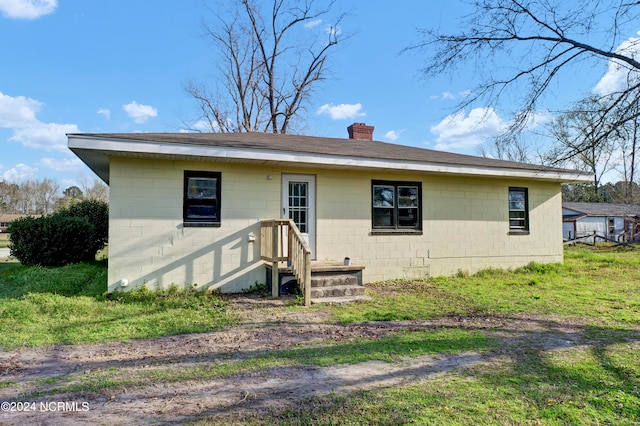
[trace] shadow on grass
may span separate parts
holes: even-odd
[[[225,310],[225,304],[216,296],[206,293],[170,291],[154,292],[144,290],[105,296],[107,276],[106,260],[57,267],[26,267],[20,265],[4,268],[0,272],[0,321],[7,331],[0,335],[0,346],[8,350],[21,346],[37,346],[49,344],[72,344],[149,338],[186,333],[196,333],[215,330],[230,322]]]
[[[87,296],[100,298],[107,289],[107,260],[96,261],[55,267],[24,266],[18,263],[0,263],[0,299],[17,299],[31,293],[51,293],[69,297],[78,296]]]
[[[216,411],[210,410],[199,413],[204,416],[230,415],[234,421],[233,412],[248,413],[244,419],[254,421],[258,424],[338,424],[346,419],[355,424],[408,424],[431,419],[430,423],[520,424],[527,423],[579,424],[592,423],[637,424],[640,416],[640,365],[636,362],[640,331],[584,325],[576,334],[559,332],[560,324],[550,321],[539,321],[542,331],[527,331],[505,328],[500,330],[506,337],[498,343],[500,347],[483,355],[481,360],[464,354],[459,356],[459,362],[445,362],[440,369],[436,360],[430,368],[408,368],[385,375],[374,370],[368,378],[348,380],[334,387],[334,392],[294,401],[269,410],[269,416],[252,414],[251,405],[266,405],[270,396],[265,394],[263,399]],[[440,380],[434,377],[434,373],[455,372],[456,379]],[[390,378],[405,378],[404,382],[385,383]],[[346,351],[359,351],[358,347],[347,345]],[[276,389],[274,395],[285,394],[286,389]]]
[[[633,348],[618,350],[618,346],[640,341],[640,331],[563,323],[543,320],[530,320],[532,326],[526,329],[519,326],[520,318],[502,317],[503,327],[465,326],[412,322],[404,332],[398,333],[398,326],[388,325],[389,334],[376,339],[360,339],[344,343],[329,341],[309,347],[297,347],[281,350],[244,350],[240,340],[225,350],[205,350],[194,354],[192,345],[200,336],[177,336],[145,342],[146,351],[130,350],[126,343],[108,347],[114,358],[79,362],[72,356],[52,352],[50,368],[58,374],[75,376],[90,370],[109,371],[111,380],[77,388],[76,392],[85,393],[89,387],[98,399],[105,389],[134,386],[149,382],[127,370],[143,362],[158,369],[167,368],[168,376],[159,375],[162,386],[148,395],[144,392],[135,395],[138,399],[154,398],[171,400],[181,396],[192,399],[195,407],[200,399],[185,381],[194,380],[215,386],[215,408],[206,405],[190,419],[212,416],[226,416],[237,421],[233,413],[269,412],[269,416],[260,415],[258,424],[285,421],[319,424],[335,424],[358,413],[357,421],[379,424],[409,423],[421,419],[424,414],[441,407],[469,404],[479,411],[472,414],[482,423],[501,421],[529,422],[533,419],[574,423],[595,419],[601,422],[633,419],[637,415],[640,402],[638,395],[640,368],[635,361]],[[508,417],[492,417],[491,410],[480,411],[501,400],[512,400],[507,407],[515,412]],[[24,366],[21,376],[25,386],[42,364]],[[197,344],[199,348],[219,348],[214,332]],[[458,385],[436,379],[443,374],[457,371]],[[239,389],[251,394],[250,400],[237,398]],[[358,374],[351,374],[357,365],[368,365]],[[50,395],[74,390],[61,388],[50,391]],[[372,418],[359,406],[364,403],[371,411]],[[223,377],[228,377],[228,388],[221,387]],[[117,356],[120,350],[130,355],[125,359]],[[342,399],[339,395],[354,395],[358,397]],[[380,328],[383,324],[358,325]],[[154,353],[154,348],[170,350]],[[175,368],[182,364],[183,368],[177,374]],[[270,382],[266,389],[260,386],[266,381]],[[456,422],[456,417],[444,418]],[[299,324],[314,327],[318,324]]]

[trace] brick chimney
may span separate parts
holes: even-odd
[[[369,126],[364,123],[354,123],[348,127],[349,139],[366,140],[372,141],[372,135],[374,130],[374,126]]]

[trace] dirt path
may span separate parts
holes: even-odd
[[[327,323],[328,312],[319,310],[278,314],[277,305],[283,302],[246,298],[237,298],[233,307],[243,315],[244,324],[218,332],[173,336],[122,343],[24,348],[9,352],[0,352],[0,380],[18,384],[0,389],[0,402],[10,401],[18,405],[20,395],[46,388],[47,378],[62,376],[74,377],[96,370],[115,369],[134,372],[146,369],[163,368],[178,369],[242,359],[263,351],[293,347],[300,344],[342,342],[357,338],[374,339],[401,330],[421,330],[447,327],[480,330],[503,341],[504,351],[482,355],[474,352],[452,355],[441,355],[406,358],[394,363],[368,362],[353,365],[276,367],[212,380],[194,380],[155,384],[128,389],[123,388],[71,397],[57,394],[28,399],[30,412],[0,412],[0,424],[20,425],[95,424],[179,424],[210,416],[220,419],[221,423],[244,413],[254,414],[295,403],[314,396],[390,386],[406,382],[412,383],[465,366],[496,362],[506,353],[521,345],[542,350],[553,350],[585,344],[584,325],[577,321],[571,325],[552,317],[510,317],[446,318],[435,321],[410,321],[340,325]]]

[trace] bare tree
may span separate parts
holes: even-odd
[[[589,97],[575,104],[574,109],[558,116],[547,126],[551,135],[555,140],[554,146],[548,151],[546,163],[562,164],[567,163],[578,169],[588,171],[594,175],[593,185],[594,195],[597,200],[601,180],[604,175],[613,169],[614,165],[612,161],[619,142],[620,137],[618,124],[614,117],[606,113],[607,107],[598,97]]]
[[[614,126],[608,126],[609,133],[639,115],[635,107],[640,99],[640,63],[636,58],[638,39],[624,39],[624,31],[634,24],[640,15],[640,2],[632,1],[605,2],[598,0],[587,0],[580,2],[567,2],[559,0],[476,0],[474,11],[458,26],[464,30],[457,34],[442,34],[436,30],[422,30],[423,40],[408,49],[423,49],[429,56],[424,71],[428,77],[453,71],[460,65],[471,63],[476,65],[481,82],[467,99],[458,106],[462,109],[481,100],[495,106],[504,97],[515,97],[514,102],[518,105],[515,119],[508,131],[512,133],[520,132],[554,83],[562,83],[562,77],[568,77],[565,83],[572,84],[570,78],[583,67],[608,63],[627,76],[625,86],[608,93],[601,94],[605,108],[599,119],[610,121]],[[566,152],[566,156],[557,159],[560,163],[580,152]],[[601,133],[597,137],[606,138],[608,133]]]
[[[636,116],[635,118],[627,122],[617,130],[619,134],[618,143],[619,160],[618,169],[623,178],[625,188],[624,193],[625,199],[632,203],[634,196],[634,191],[636,176],[636,155],[640,145],[639,137],[640,123],[640,118]],[[638,109],[638,105],[636,105],[636,114]]]
[[[4,181],[0,181],[0,212],[7,213],[17,213],[17,205],[20,198],[20,189],[18,184],[10,182]]]
[[[186,86],[186,90],[198,103],[202,118],[211,132],[241,132],[258,131],[278,133],[288,133],[310,97],[315,86],[326,77],[328,55],[343,37],[338,26],[344,15],[338,16],[331,25],[317,26],[330,12],[336,0],[328,0],[320,7],[317,0],[273,0],[269,1],[235,0],[236,10],[226,16],[216,14],[217,24],[204,24],[205,33],[213,42],[219,54],[219,80],[221,85],[213,89],[206,85],[190,82]]]
[[[40,181],[33,182],[34,193],[31,196],[33,200],[34,208],[34,213],[42,215],[53,213],[55,209],[56,201],[59,197],[60,189],[59,184],[54,180],[50,178],[44,178]]]
[[[504,160],[519,162],[531,162],[531,154],[529,146],[523,138],[518,134],[503,134],[492,138],[490,145],[481,145],[478,151],[481,156],[488,158],[494,158]]]
[[[83,175],[78,178],[83,190],[75,186],[69,187],[61,193],[59,183],[51,178],[45,178],[38,180],[29,179],[18,182],[12,182],[0,181],[0,213],[24,214],[29,215],[46,215],[51,214],[63,207],[67,207],[70,203],[88,199],[93,199],[108,202],[108,187],[97,179],[91,179]]]
[[[78,178],[79,183],[81,187],[81,199],[94,199],[100,201],[108,202],[109,194],[109,187],[97,179],[90,179],[85,175],[83,175]]]

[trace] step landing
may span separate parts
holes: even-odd
[[[331,262],[312,262],[311,283],[311,304],[327,303],[332,304],[338,304],[370,299],[365,293],[365,288],[362,283],[362,274],[363,266],[351,265],[344,265],[343,263]],[[285,267],[279,268],[280,276],[280,290],[294,289],[297,285],[296,281],[290,269]],[[267,264],[267,280],[270,281],[269,277],[272,269]]]

